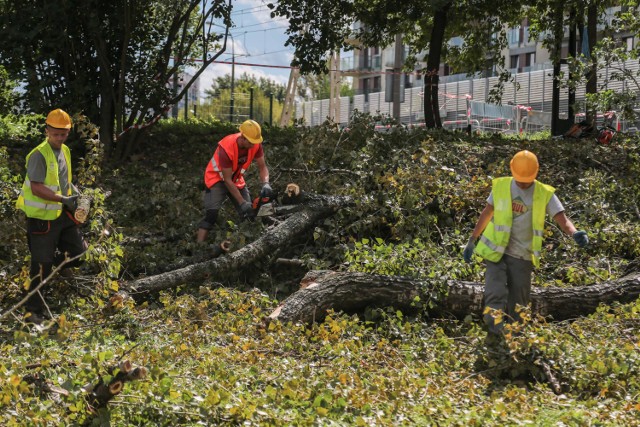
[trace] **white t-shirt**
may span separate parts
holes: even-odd
[[[531,248],[533,232],[532,217],[533,199],[535,184],[526,189],[522,189],[517,185],[515,180],[512,180],[511,185],[512,211],[513,219],[510,239],[505,251],[506,254],[519,259],[531,260],[532,253]],[[556,195],[554,194],[549,201],[546,207],[546,213],[552,218],[557,214],[564,211],[564,207]],[[487,199],[487,203],[494,206],[492,192]]]

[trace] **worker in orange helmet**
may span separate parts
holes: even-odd
[[[255,120],[246,120],[239,127],[239,132],[224,137],[219,143],[205,170],[204,179],[206,188],[203,196],[205,216],[199,223],[197,234],[197,242],[203,242],[207,239],[208,233],[215,225],[219,211],[227,198],[231,200],[242,218],[250,218],[255,215],[251,201],[250,194],[243,176],[254,159],[258,167],[259,175],[262,186],[259,198],[273,198],[273,191],[269,183],[269,172],[265,160],[262,143],[263,139],[260,126]]]
[[[48,114],[45,127],[46,139],[29,153],[26,158],[26,176],[15,207],[25,212],[27,219],[27,239],[31,254],[30,285],[28,292],[37,286],[52,273],[52,266],[61,264],[65,256],[72,258],[86,251],[87,245],[73,216],[77,206],[78,191],[72,182],[71,155],[68,147],[65,143],[70,133],[72,123],[68,114],[60,109],[55,109]],[[40,325],[50,314],[40,293],[35,293],[28,298],[24,305],[27,312],[25,321]],[[64,268],[77,266],[79,259],[66,264]]]
[[[530,299],[532,272],[534,267],[538,267],[541,255],[546,213],[550,216],[566,234],[571,235],[580,248],[588,245],[589,240],[586,231],[577,231],[573,223],[565,214],[564,208],[557,196],[554,188],[536,180],[539,169],[538,159],[534,153],[524,150],[515,154],[510,163],[512,176],[493,179],[491,193],[463,253],[464,260],[470,264],[474,252],[483,258],[486,264],[484,300],[485,307],[503,312],[507,322],[521,320],[515,306],[528,306]],[[505,322],[497,322],[495,316],[485,311],[484,320],[489,329],[489,333],[499,336],[502,332]]]

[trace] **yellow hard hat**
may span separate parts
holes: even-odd
[[[239,126],[239,130],[245,138],[253,144],[258,144],[264,142],[261,134],[261,127],[256,121],[252,120],[246,120]]]
[[[71,129],[72,123],[70,117],[66,112],[61,109],[55,109],[49,113],[46,119],[46,124],[53,128],[62,129]]]
[[[515,154],[510,164],[512,174],[516,181],[526,183],[531,183],[536,179],[539,169],[539,165],[538,160],[535,154],[527,150],[523,150]]]

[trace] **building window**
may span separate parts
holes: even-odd
[[[510,58],[510,68],[512,69],[516,68],[519,68],[519,55],[511,55]]]
[[[509,29],[507,34],[509,45],[514,46],[512,45],[517,45],[520,43],[521,31],[520,27]]]
[[[409,88],[413,87],[411,82],[410,75],[408,74],[404,74],[404,86],[405,88]]]
[[[381,87],[381,77],[379,76],[377,76],[373,78],[373,87],[372,92],[379,92],[382,90]]]
[[[629,52],[633,50],[634,46],[634,37],[632,36],[628,37],[626,37],[622,38],[622,44],[626,51]]]
[[[528,67],[533,66],[535,63],[535,52],[529,52],[531,53],[527,53],[525,59],[525,66]]]

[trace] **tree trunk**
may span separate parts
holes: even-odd
[[[250,244],[228,255],[192,265],[172,271],[122,284],[121,288],[136,298],[143,298],[149,294],[183,285],[190,286],[205,279],[224,281],[237,277],[238,273],[249,268],[258,261],[266,257],[276,256],[279,250],[287,247],[289,242],[312,227],[316,222],[330,215],[336,210],[351,205],[351,198],[336,196],[332,197],[310,196],[314,199],[300,211],[293,214],[284,221],[270,229],[258,239]]]
[[[379,307],[390,306],[407,311],[415,311],[416,296],[423,302],[434,298],[433,292],[439,288],[432,282],[403,277],[372,275],[361,273],[322,271],[311,271],[302,280],[301,289],[287,298],[269,317],[283,322],[298,321],[306,324],[322,321],[330,309],[350,313],[357,313],[369,306]],[[640,273],[636,272],[615,281],[605,282],[597,285],[569,288],[533,288],[532,293],[532,310],[542,316],[550,316],[557,321],[593,313],[600,304],[610,304],[617,301],[623,303],[636,300],[640,295]],[[448,295],[437,297],[435,311],[439,314],[448,314],[460,318],[470,314],[482,315],[484,284],[458,281],[448,281]]]
[[[425,78],[424,101],[425,122],[426,128],[441,128],[442,126],[439,110],[438,92],[439,80],[439,70],[445,31],[447,23],[447,16],[451,3],[449,2],[440,9],[434,13],[434,21],[430,41],[430,45],[427,62],[427,72]]]
[[[582,53],[588,56],[589,63],[590,65],[588,73],[588,77],[585,90],[587,95],[594,95],[598,92],[597,83],[597,62],[594,56],[594,52],[597,41],[597,30],[598,12],[596,2],[591,2],[587,8],[587,29],[588,51]],[[595,105],[587,103],[586,114],[586,119],[592,129],[596,129],[596,119],[597,113]]]

